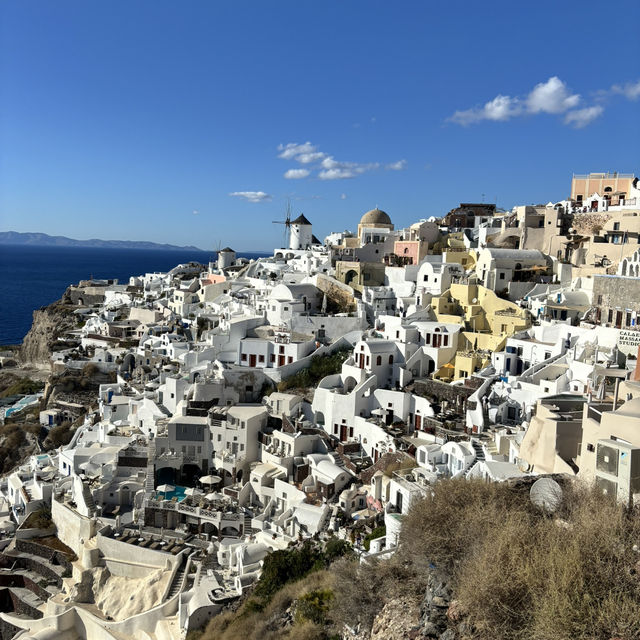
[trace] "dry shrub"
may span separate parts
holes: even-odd
[[[526,492],[518,491],[505,484],[489,484],[480,480],[445,480],[434,485],[432,496],[417,504],[403,520],[400,555],[408,562],[421,564],[424,569],[431,563],[451,575],[459,563],[499,524],[510,510],[516,508],[525,516],[533,513]]]
[[[345,625],[363,630],[370,630],[375,617],[388,601],[402,595],[420,593],[424,591],[426,576],[423,572],[418,572],[413,564],[403,561],[398,553],[383,561],[372,559],[364,563],[352,559],[344,558],[333,564],[331,569],[335,576],[335,598],[332,603],[331,612],[335,633],[340,633]]]
[[[236,612],[225,612],[213,618],[209,623],[203,635],[202,640],[277,640],[286,639],[290,640],[307,639],[311,640],[323,638],[323,627],[307,621],[295,624],[288,628],[283,628],[285,613],[299,598],[313,591],[334,589],[334,576],[329,571],[315,571],[298,581],[287,584],[277,591],[263,610],[256,610],[256,599],[248,598]]]
[[[476,630],[476,638],[514,640],[588,640],[616,638],[627,640],[640,637],[640,578],[634,568],[640,557],[632,548],[640,539],[640,523],[638,518],[594,489],[571,487],[565,490],[564,506],[554,518],[535,509],[530,503],[527,490],[507,485],[462,481],[446,481],[434,486],[433,497],[415,507],[403,523],[401,554],[417,568],[431,562],[451,576],[455,596]]]

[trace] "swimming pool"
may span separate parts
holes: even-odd
[[[173,496],[177,498],[177,502],[181,502],[186,498],[185,493],[186,487],[180,486],[175,486],[174,491],[168,492],[165,494],[163,494],[167,500],[172,500]]]

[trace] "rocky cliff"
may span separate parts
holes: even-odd
[[[74,307],[68,304],[64,295],[61,300],[33,312],[33,323],[23,342],[20,352],[20,358],[23,364],[30,364],[36,366],[49,365],[49,361],[54,345],[60,349],[59,338],[63,336],[77,325],[77,318],[73,313]]]

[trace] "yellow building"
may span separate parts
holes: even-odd
[[[475,372],[489,365],[492,352],[502,350],[508,337],[531,326],[531,317],[528,311],[508,301],[498,297],[493,291],[476,284],[452,284],[449,290],[431,300],[431,306],[439,322],[461,324],[467,329],[460,334],[457,353],[454,360],[434,374],[434,378],[445,380],[468,378]]]

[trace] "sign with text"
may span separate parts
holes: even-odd
[[[619,350],[627,355],[636,356],[640,345],[640,331],[621,330],[618,336],[617,345]]]

